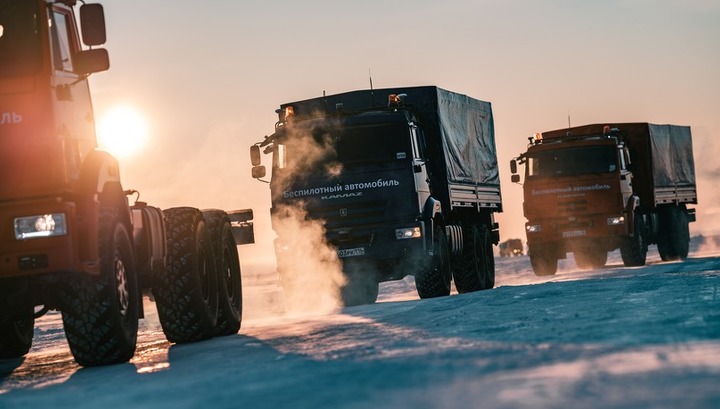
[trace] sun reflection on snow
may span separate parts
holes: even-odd
[[[168,354],[169,343],[165,340],[159,340],[154,342],[140,341],[134,357],[129,362],[135,366],[137,374],[145,374],[154,373],[170,369],[170,364]]]
[[[170,368],[169,362],[159,362],[161,363],[156,363],[150,366],[145,366],[141,364],[136,364],[137,372],[139,374],[143,374],[159,372]]]

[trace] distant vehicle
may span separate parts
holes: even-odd
[[[99,46],[105,43],[104,11],[100,4],[83,4],[79,9],[81,28],[76,24],[75,0],[17,0],[0,2],[0,176],[0,220],[3,227],[0,244],[0,359],[24,356],[32,345],[34,320],[50,310],[61,310],[65,334],[74,358],[80,365],[88,366],[127,362],[135,353],[139,318],[143,317],[142,290],[152,290],[165,336],[172,342],[190,342],[238,332],[241,320],[242,296],[237,244],[253,242],[252,210],[230,212],[180,207],[162,210],[139,201],[138,192],[122,189],[118,160],[98,148],[87,76],[109,69],[108,52]],[[135,196],[135,204],[130,206],[128,196]]]
[[[521,239],[509,239],[499,244],[499,253],[501,257],[506,257],[523,255],[523,244]]]
[[[527,151],[511,161],[512,182],[520,182],[516,164],[525,164],[524,205],[528,250],[534,272],[539,276],[556,273],[558,259],[565,258],[567,252],[573,252],[578,267],[588,269],[605,266],[608,252],[619,248],[625,266],[640,266],[645,264],[648,245],[656,243],[662,260],[686,259],[689,249],[689,222],[695,221],[695,210],[687,205],[697,204],[697,196],[691,130],[688,126],[660,125],[645,123],[618,123],[614,124],[594,124],[536,134],[530,141]]]
[[[491,104],[434,86],[352,91],[281,105],[274,133],[251,147],[253,177],[265,177],[265,167],[261,165],[260,148],[273,155],[270,185],[273,215],[277,217],[284,205],[303,205],[309,219],[323,220],[327,241],[336,249],[349,283],[341,291],[345,305],[372,303],[377,299],[379,282],[414,275],[418,293],[421,298],[449,295],[452,277],[460,293],[493,288],[495,275],[492,246],[499,241],[498,225],[493,216],[502,209]],[[285,237],[278,231],[276,252],[280,274],[292,268],[294,262],[283,249],[293,246],[299,237]],[[293,165],[309,159],[308,146],[324,150],[320,158],[302,167]]]

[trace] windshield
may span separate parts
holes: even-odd
[[[547,151],[535,153],[528,157],[528,177],[548,177],[572,175],[592,174],[614,172],[617,170],[617,156],[616,149],[612,146],[594,146],[592,147],[583,147],[563,149],[552,151]]]
[[[384,125],[380,126],[366,126],[334,130],[332,134],[335,139],[335,151],[334,160],[344,164],[367,162],[388,162],[412,157],[409,130],[407,126],[393,125]]]
[[[412,159],[413,155],[410,130],[407,124],[395,123],[396,124],[368,125],[348,127],[330,126],[326,127],[322,126],[313,127],[311,131],[296,131],[286,137],[276,150],[275,165],[280,168],[285,168],[303,172],[333,171],[359,164],[372,162],[379,163],[388,163],[399,160]]]
[[[0,77],[7,77],[32,74],[40,69],[42,61],[38,3],[34,1],[22,1],[0,0]]]

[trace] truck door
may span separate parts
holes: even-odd
[[[622,195],[624,204],[627,204],[630,197],[633,193],[632,180],[633,176],[629,169],[629,165],[630,161],[629,156],[628,149],[621,145],[620,144],[618,151],[620,159],[620,188]]]
[[[49,21],[50,27],[53,73],[52,79],[55,92],[53,100],[56,126],[65,164],[65,173],[66,180],[71,181],[78,178],[81,164],[85,156],[96,147],[96,142],[94,130],[94,118],[87,79],[74,71],[73,57],[81,48],[75,22],[75,17],[71,10],[65,7],[55,6],[50,11]]]
[[[419,209],[422,209],[426,201],[430,196],[430,189],[429,187],[426,163],[423,146],[424,146],[424,139],[421,131],[415,124],[411,124],[411,140],[413,152],[413,168],[416,192],[418,193]]]

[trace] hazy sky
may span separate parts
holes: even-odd
[[[251,179],[248,146],[272,131],[280,103],[369,87],[369,69],[375,88],[420,85],[435,85],[493,103],[505,213],[499,216],[502,240],[517,236],[524,240],[521,186],[510,183],[509,160],[526,149],[527,137],[533,133],[566,127],[569,115],[573,125],[631,121],[691,125],[699,184],[698,223],[691,224],[691,234],[720,232],[720,195],[715,181],[720,175],[720,25],[720,0],[681,0],[534,1],[524,0],[406,1],[273,1],[105,0],[111,70],[91,77],[98,120],[115,105],[131,105],[145,116],[150,126],[150,139],[141,153],[120,159],[125,188],[140,189],[143,199],[163,208],[180,205],[232,209],[253,207],[257,220],[256,234],[262,245],[270,245],[269,186]]]

